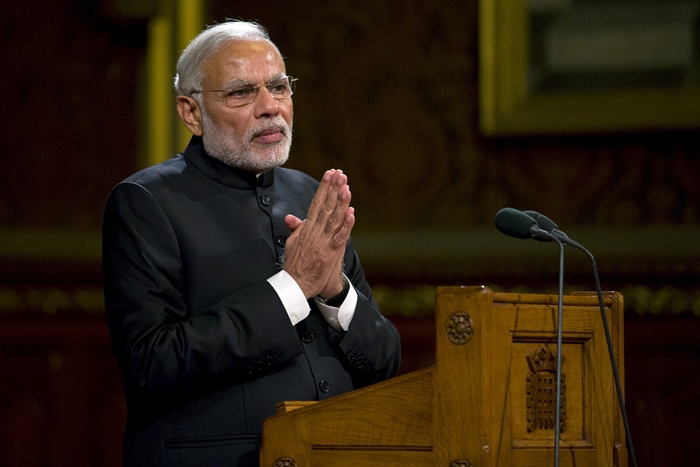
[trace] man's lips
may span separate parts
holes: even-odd
[[[280,141],[285,137],[285,133],[283,128],[278,127],[274,128],[266,129],[256,133],[253,139],[256,141],[264,143],[276,143]]]

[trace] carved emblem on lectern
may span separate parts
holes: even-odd
[[[297,467],[297,464],[292,458],[284,456],[286,457],[280,457],[275,460],[274,467]]]
[[[455,312],[450,315],[446,327],[447,338],[455,345],[463,345],[472,338],[474,330],[474,324],[472,318],[465,312]]]
[[[528,354],[526,358],[530,371],[527,375],[526,391],[527,395],[527,431],[532,432],[538,429],[554,429],[556,421],[556,396],[557,352],[542,348]],[[561,383],[560,432],[564,432],[566,428],[566,378],[562,370]],[[565,358],[562,354],[562,366]]]

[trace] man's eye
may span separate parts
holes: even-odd
[[[236,99],[240,99],[244,98],[248,96],[253,92],[253,88],[241,88],[237,89],[229,90],[229,91],[225,93],[225,97],[228,98]]]
[[[283,94],[287,91],[287,87],[286,83],[282,82],[277,82],[279,83],[273,83],[268,86],[268,89],[271,93],[276,94]]]

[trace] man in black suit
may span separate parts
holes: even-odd
[[[103,229],[103,260],[106,308],[111,337],[124,382],[128,411],[123,464],[131,466],[257,466],[262,423],[282,400],[321,400],[395,376],[400,362],[400,340],[394,325],[380,314],[349,236],[355,221],[347,175],[340,170],[328,170],[319,183],[303,173],[280,167],[288,158],[292,135],[292,97],[295,79],[287,75],[283,58],[262,27],[254,23],[228,22],[206,29],[189,44],[179,59],[175,82],[178,114],[194,136],[183,153],[129,177],[113,189],[106,204]]]

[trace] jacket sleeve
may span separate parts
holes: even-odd
[[[331,340],[336,342],[353,370],[355,375],[356,387],[361,387],[391,378],[399,371],[401,357],[401,347],[399,333],[391,321],[382,315],[377,305],[372,298],[371,289],[367,282],[357,254],[350,243],[347,248],[345,266],[346,274],[350,279],[358,294],[358,299],[353,318],[346,333],[339,333],[328,326],[328,332]]]
[[[219,301],[196,310],[189,309],[187,299],[187,281],[177,234],[158,202],[146,189],[136,183],[122,183],[113,190],[106,204],[103,227],[103,265],[106,313],[115,352],[128,389],[151,394],[184,394],[243,379],[295,357],[302,352],[299,341],[280,300],[271,285],[263,278],[229,294]]]

